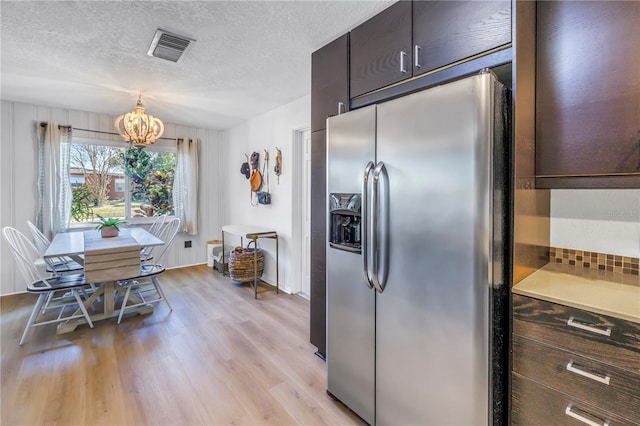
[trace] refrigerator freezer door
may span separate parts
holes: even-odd
[[[375,378],[375,292],[369,287],[364,278],[362,255],[334,249],[327,245],[327,371],[327,390],[370,424],[374,424]],[[328,193],[360,193],[362,189],[362,178],[368,162],[375,160],[375,127],[376,107],[372,106],[330,118],[327,123],[327,189]],[[361,210],[364,215],[367,206],[362,205]],[[362,228],[361,233],[367,232]]]
[[[327,193],[360,193],[362,176],[368,162],[375,160],[375,134],[376,105],[371,106],[328,118],[327,123]]]
[[[492,106],[493,79],[488,75],[479,75],[378,105],[377,124],[377,159],[384,162],[388,176],[389,254],[388,277],[384,293],[376,296],[376,424],[484,425],[490,422],[489,404],[489,269],[490,243],[489,239]]]

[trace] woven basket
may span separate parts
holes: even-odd
[[[264,267],[264,255],[261,249],[257,249],[257,272],[254,276],[254,248],[248,248],[236,247],[229,255],[228,261],[229,275],[231,279],[241,282],[245,282],[254,281],[254,279],[258,279],[263,275]]]

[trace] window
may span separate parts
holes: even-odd
[[[172,215],[174,212],[172,191],[176,164],[176,148],[164,146],[151,146],[141,150],[126,147],[111,141],[87,140],[73,138],[70,148],[70,178],[72,193],[71,224],[97,220],[98,216],[124,218],[150,217],[165,214]]]
[[[85,180],[84,176],[81,171],[79,172],[76,170],[72,170],[70,176],[70,183],[72,187],[76,187],[83,186],[85,182]]]
[[[123,178],[116,178],[115,181],[115,192],[125,192],[125,179]]]

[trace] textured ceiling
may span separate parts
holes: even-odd
[[[214,129],[224,129],[309,93],[311,53],[388,6],[389,1],[10,1],[3,0],[0,5],[1,28],[0,53],[2,99],[117,115],[132,109],[140,92],[147,112],[167,122]],[[178,64],[145,55],[157,27],[196,39],[192,48]]]

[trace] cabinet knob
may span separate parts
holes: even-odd
[[[345,104],[342,102],[338,102],[337,111],[338,109],[337,114],[339,115],[345,112]]]
[[[414,48],[414,66],[417,68],[421,68],[420,59],[420,52],[421,48],[419,45],[415,45]]]

